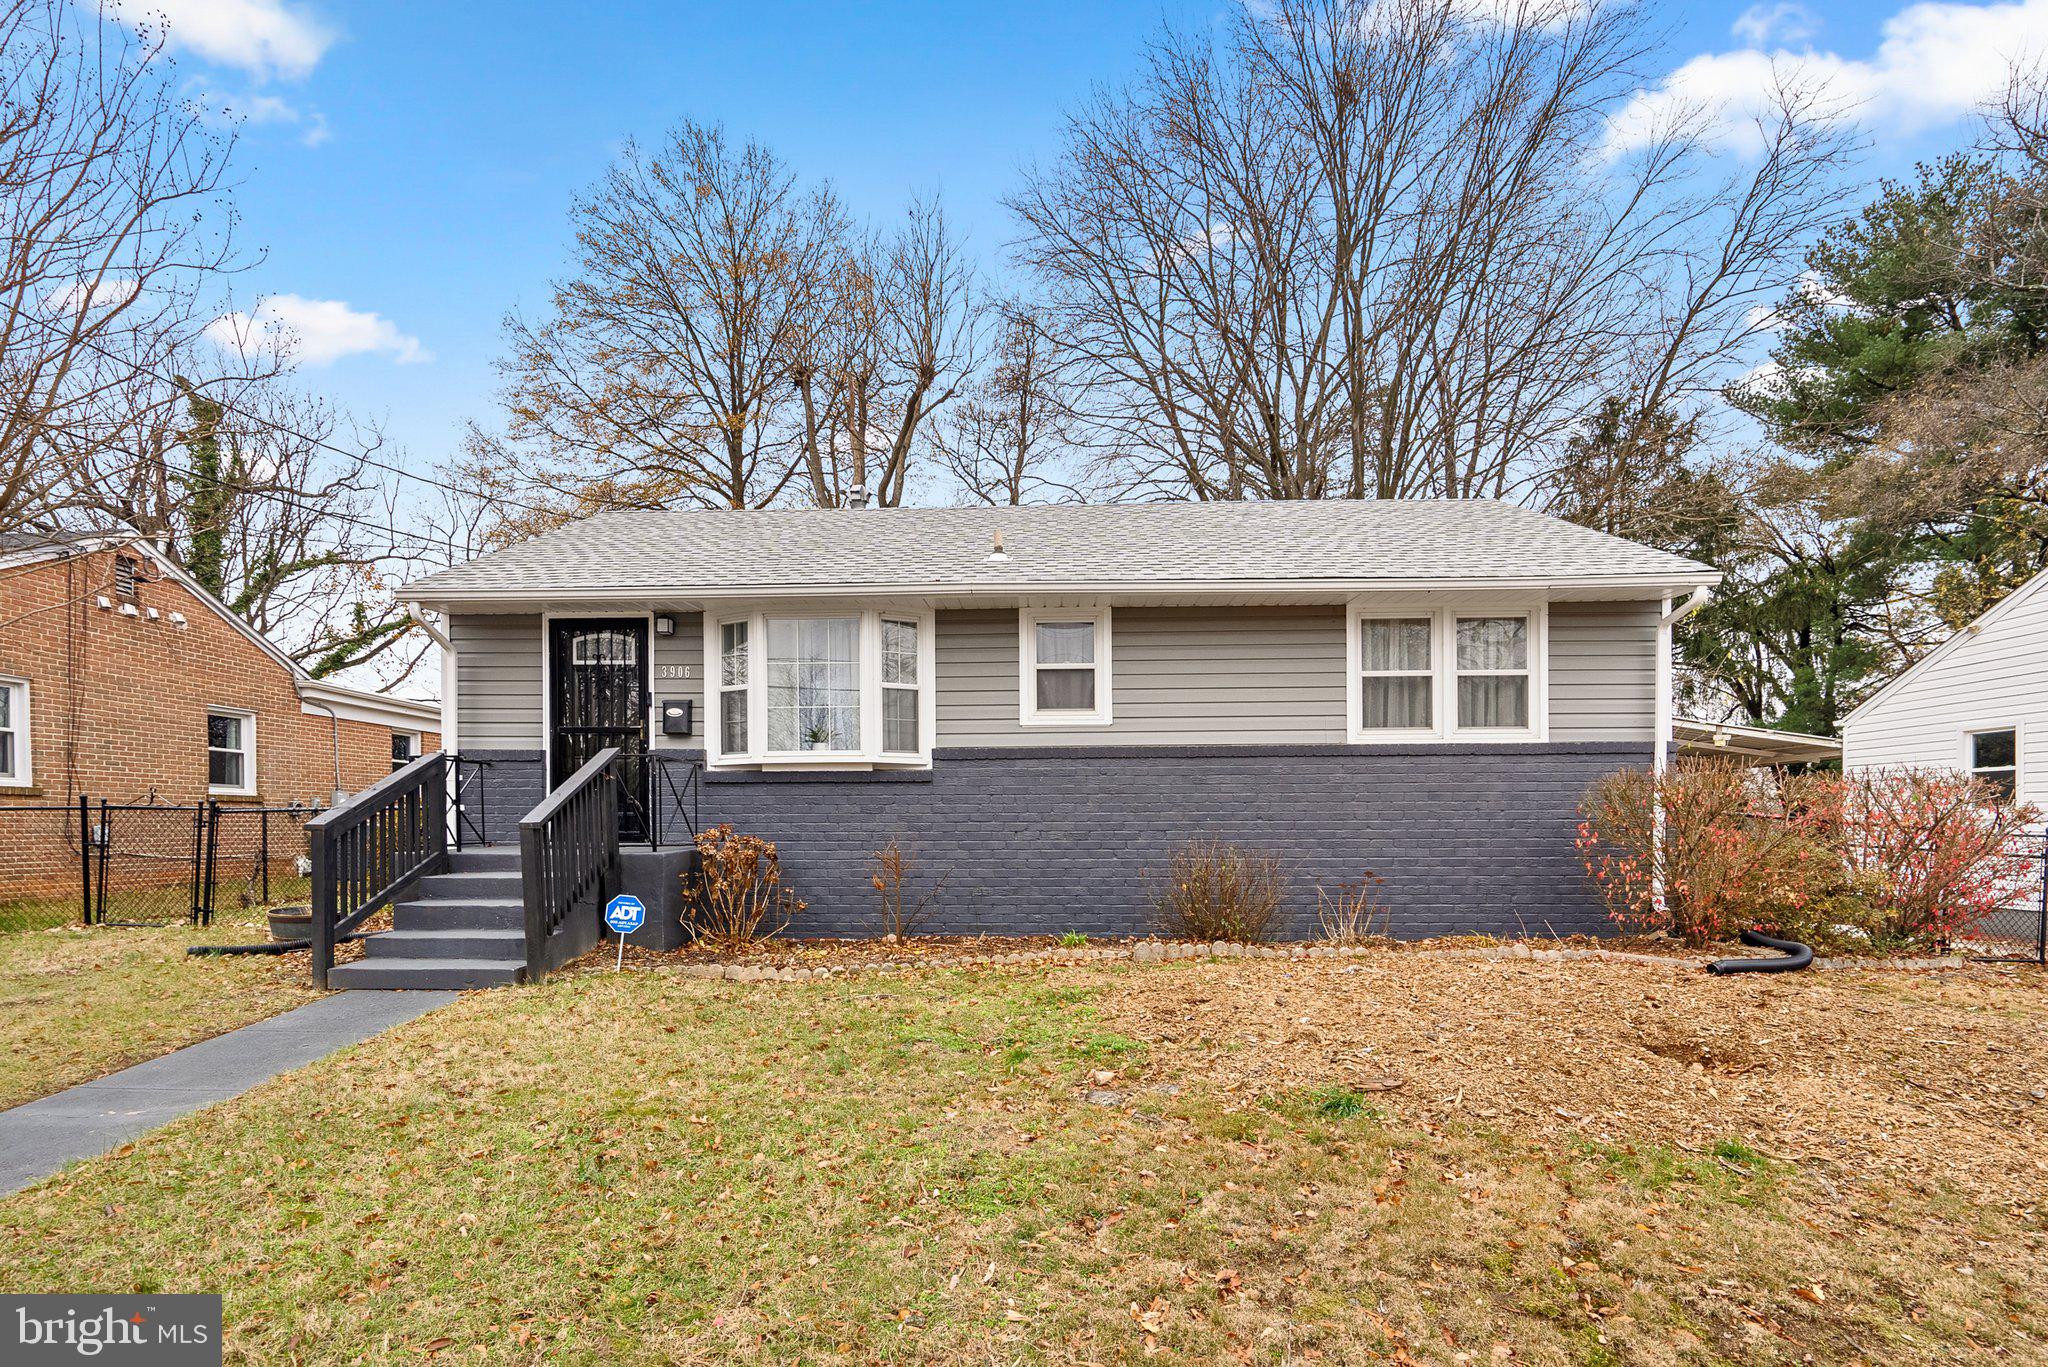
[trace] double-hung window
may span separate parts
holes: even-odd
[[[402,769],[420,756],[421,750],[421,737],[418,732],[395,730],[391,733],[391,768],[393,772]]]
[[[1434,732],[1435,724],[1434,622],[1429,616],[1362,618],[1359,628],[1360,658],[1360,729],[1370,732]]]
[[[1094,611],[1026,610],[1020,614],[1020,722],[1028,726],[1110,725],[1112,712],[1110,612],[1106,608]]]
[[[922,632],[917,620],[884,616],[880,621],[882,728],[882,751],[888,754],[918,754],[922,748],[919,648]]]
[[[0,678],[0,787],[28,787],[32,782],[32,768],[29,738],[29,683],[24,679]]]
[[[1974,731],[1968,734],[1968,764],[1971,775],[1978,780],[2000,801],[2009,802],[2017,795],[2018,747],[2016,729],[2009,727]]]
[[[1544,736],[1544,610],[1539,607],[1509,610],[1446,608],[1353,611],[1349,634],[1349,735],[1353,741],[1534,740]]]
[[[1523,732],[1531,727],[1531,617],[1525,615],[1457,616],[1455,623],[1456,729]]]
[[[738,756],[749,753],[750,619],[742,618],[721,623],[719,630],[718,688],[717,703],[720,718],[719,748],[723,754]]]
[[[768,611],[709,614],[707,677],[717,680],[708,700],[715,713],[707,730],[716,764],[755,764],[771,767],[928,763],[930,751],[931,618],[926,613],[877,610]]]
[[[254,715],[243,711],[211,708],[207,714],[208,762],[208,790],[214,794],[249,794],[255,791]]]

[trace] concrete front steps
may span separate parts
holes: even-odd
[[[394,928],[367,937],[362,958],[330,969],[329,984],[336,989],[468,989],[521,982],[525,971],[524,916],[518,850],[503,847],[450,853],[450,872],[425,877],[411,899],[394,905]]]

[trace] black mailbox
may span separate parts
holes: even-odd
[[[687,737],[693,734],[694,699],[667,699],[660,704],[661,730],[663,735]]]

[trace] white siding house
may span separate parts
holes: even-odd
[[[1849,715],[1843,723],[1844,765],[1848,771],[1894,768],[1941,768],[1971,770],[1999,784],[2010,782],[2020,801],[2048,808],[2048,573],[2034,578],[1889,683]]]

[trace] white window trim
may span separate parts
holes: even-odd
[[[1024,608],[1019,611],[1019,671],[1020,725],[1028,727],[1105,727],[1113,724],[1112,617],[1109,606],[1093,608]],[[1091,709],[1039,709],[1036,704],[1036,627],[1043,622],[1074,622],[1092,621],[1094,629],[1095,706]]]
[[[1978,768],[1975,764],[1974,741],[1978,735],[2010,730],[2014,738],[2014,762],[2012,768],[2014,790],[2013,801],[2020,802],[2024,775],[2024,729],[2019,722],[1994,722],[1968,726],[1962,730],[1960,737],[1961,754],[1958,767],[1967,775],[1974,778],[1994,770]]]
[[[708,766],[715,769],[803,770],[816,769],[930,768],[935,734],[935,622],[930,609],[858,608],[826,602],[789,604],[766,608],[705,608],[703,619],[705,698],[705,752]],[[775,618],[858,617],[861,742],[858,751],[767,751],[767,677],[765,661],[768,622]],[[918,630],[919,745],[915,752],[883,751],[881,625],[883,619],[915,623]],[[723,625],[740,620],[748,621],[747,730],[750,749],[741,755],[723,751],[723,712],[725,701],[721,667]]]
[[[391,734],[393,738],[404,736],[410,739],[410,751],[406,764],[418,759],[423,753],[424,733],[418,730],[403,728],[392,728]],[[393,771],[402,766],[394,763]]]
[[[18,705],[10,728],[16,737],[15,749],[19,771],[13,775],[0,775],[0,788],[33,788],[33,757],[31,727],[31,688],[28,679],[12,676],[0,676],[0,687],[16,693]]]
[[[245,709],[209,705],[205,711],[209,718],[216,716],[239,718],[243,723],[243,743],[240,749],[244,759],[244,783],[236,786],[208,784],[209,795],[242,796],[254,795],[257,791],[257,735],[256,714]],[[213,750],[209,733],[207,748],[210,781],[210,756]]]
[[[1540,743],[1548,740],[1548,603],[1523,599],[1492,601],[1477,598],[1444,605],[1408,605],[1356,600],[1346,612],[1345,673],[1348,741],[1353,744]],[[1529,621],[1530,726],[1523,728],[1468,728],[1457,726],[1455,636],[1458,618],[1522,616]],[[1427,618],[1431,621],[1432,723],[1431,728],[1371,729],[1361,726],[1362,700],[1361,623],[1366,620],[1410,619]],[[1466,671],[1476,673],[1509,673],[1514,671]]]

